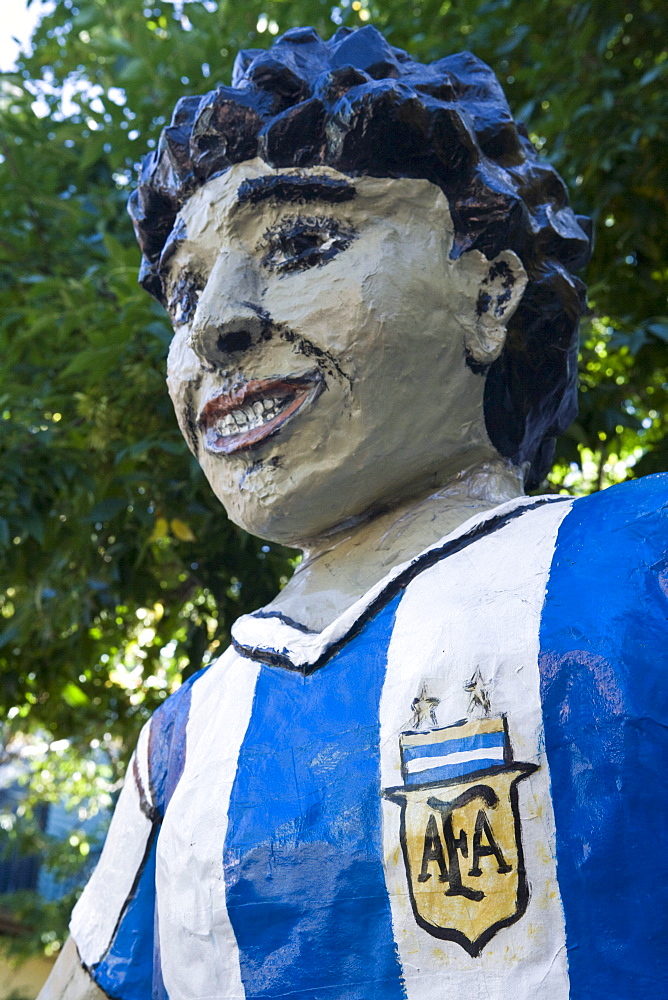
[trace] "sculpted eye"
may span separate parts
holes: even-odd
[[[276,227],[267,231],[261,243],[266,252],[261,263],[269,269],[284,272],[304,269],[325,264],[337,254],[347,248],[355,237],[355,230],[350,226],[333,219],[313,218],[285,219]]]

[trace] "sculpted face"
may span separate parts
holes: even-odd
[[[196,191],[184,206],[163,254],[162,272],[175,333],[168,360],[168,385],[182,432],[232,520],[258,536],[293,544],[312,539],[368,510],[431,487],[475,461],[496,456],[485,429],[482,407],[484,378],[465,363],[467,354],[480,364],[490,363],[502,349],[506,323],[520,299],[526,279],[517,256],[507,251],[491,262],[475,250],[451,261],[453,231],[447,200],[438,187],[422,179],[351,178],[328,168],[274,170],[258,159],[237,165]]]

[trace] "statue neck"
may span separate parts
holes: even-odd
[[[467,520],[523,494],[521,470],[501,458],[477,464],[465,469],[436,491],[339,526],[327,536],[304,543],[302,560],[290,581],[269,606],[316,631],[321,631],[396,566],[408,560],[452,531]]]

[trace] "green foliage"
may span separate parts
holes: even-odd
[[[227,641],[231,620],[266,601],[291,570],[290,553],[248,537],[229,523],[181,441],[162,381],[169,330],[164,313],[135,284],[139,256],[124,208],[140,154],[153,145],[177,98],[228,81],[238,48],[266,47],[276,33],[298,24],[312,24],[326,37],[339,25],[376,24],[394,42],[426,61],[468,47],[492,65],[538,148],[552,159],[569,184],[576,210],[593,215],[598,245],[589,273],[591,313],[583,328],[581,414],[559,448],[550,488],[584,492],[668,465],[666,346],[668,342],[666,157],[663,131],[668,114],[668,57],[660,3],[651,0],[627,4],[614,0],[346,0],[337,6],[317,0],[197,0],[185,4],[126,0],[58,0],[35,34],[33,54],[0,80],[0,346],[0,711],[7,719],[5,743],[22,752],[17,732],[56,747],[31,768],[31,801],[68,798],[76,810],[93,811],[112,797],[139,728],[163,697]],[[25,897],[15,906],[33,928],[27,947],[56,948],[62,937],[64,908],[27,908]],[[91,844],[77,829],[63,846],[36,840],[34,832],[13,833],[45,854],[59,873],[81,865]]]

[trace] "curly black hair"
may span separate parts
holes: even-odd
[[[475,248],[491,259],[506,248],[519,255],[530,279],[521,302],[509,324],[504,350],[486,371],[485,418],[491,441],[501,454],[528,468],[526,486],[537,485],[551,466],[555,436],[566,429],[576,414],[578,320],[584,308],[585,287],[572,273],[588,262],[591,246],[590,220],[573,214],[563,180],[533,147],[522,124],[514,121],[500,85],[490,67],[468,52],[454,54],[425,65],[393,46],[372,25],[355,30],[340,28],[329,42],[308,27],[289,30],[267,50],[240,51],[235,62],[231,87],[220,86],[206,95],[185,97],[178,102],[170,125],[163,130],[157,149],[144,158],[138,187],[128,205],[142,253],[140,282],[158,301],[164,301],[158,270],[160,256],[180,208],[194,190],[233,164],[259,156],[272,167],[306,167],[325,164],[349,175],[424,178],[440,186],[448,200],[455,229],[453,257]]]

